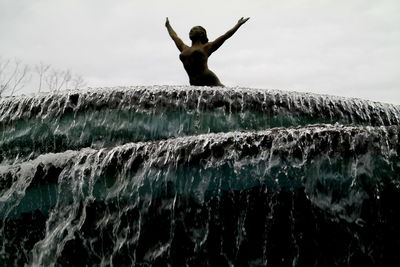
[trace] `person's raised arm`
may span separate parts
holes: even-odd
[[[233,28],[228,31],[224,34],[208,44],[208,54],[210,55],[215,51],[229,38],[246,22],[250,19],[248,18],[244,18],[242,17]]]
[[[167,16],[165,25],[167,29],[170,36],[175,43],[180,52],[181,51],[187,46],[187,45],[183,43],[183,42],[178,36],[171,26],[169,22],[168,18]]]

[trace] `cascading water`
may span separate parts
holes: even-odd
[[[0,99],[0,263],[5,266],[221,266],[397,266],[400,262],[400,207],[400,107],[356,99],[277,91],[236,88],[160,87],[103,88],[30,96],[23,96]]]

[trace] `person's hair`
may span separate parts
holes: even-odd
[[[199,39],[201,43],[205,44],[206,43],[209,41],[207,37],[207,34],[205,29],[201,26],[196,26],[192,28],[191,31],[196,28],[198,28],[202,31],[201,32],[200,36],[196,37],[196,39]],[[189,34],[190,39],[193,41],[194,41],[193,35]]]

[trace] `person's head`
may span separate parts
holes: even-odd
[[[208,42],[207,34],[205,29],[201,26],[196,26],[192,28],[189,33],[189,36],[192,42],[200,41],[200,42],[204,44]]]

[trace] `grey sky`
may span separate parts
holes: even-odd
[[[207,29],[209,40],[214,39],[232,27],[241,16],[252,18],[209,59],[209,66],[226,86],[238,86],[311,92],[362,98],[400,104],[400,0],[313,0],[273,0],[222,1],[212,0],[193,1],[183,0],[117,0],[0,0],[0,56],[11,58],[16,57],[29,64],[44,62],[61,69],[69,69],[82,75],[91,87],[104,86],[169,84],[174,85],[188,84],[187,76],[178,57],[179,52],[168,35],[164,25],[167,15],[179,36],[189,45],[188,32],[192,26],[201,25]]]

